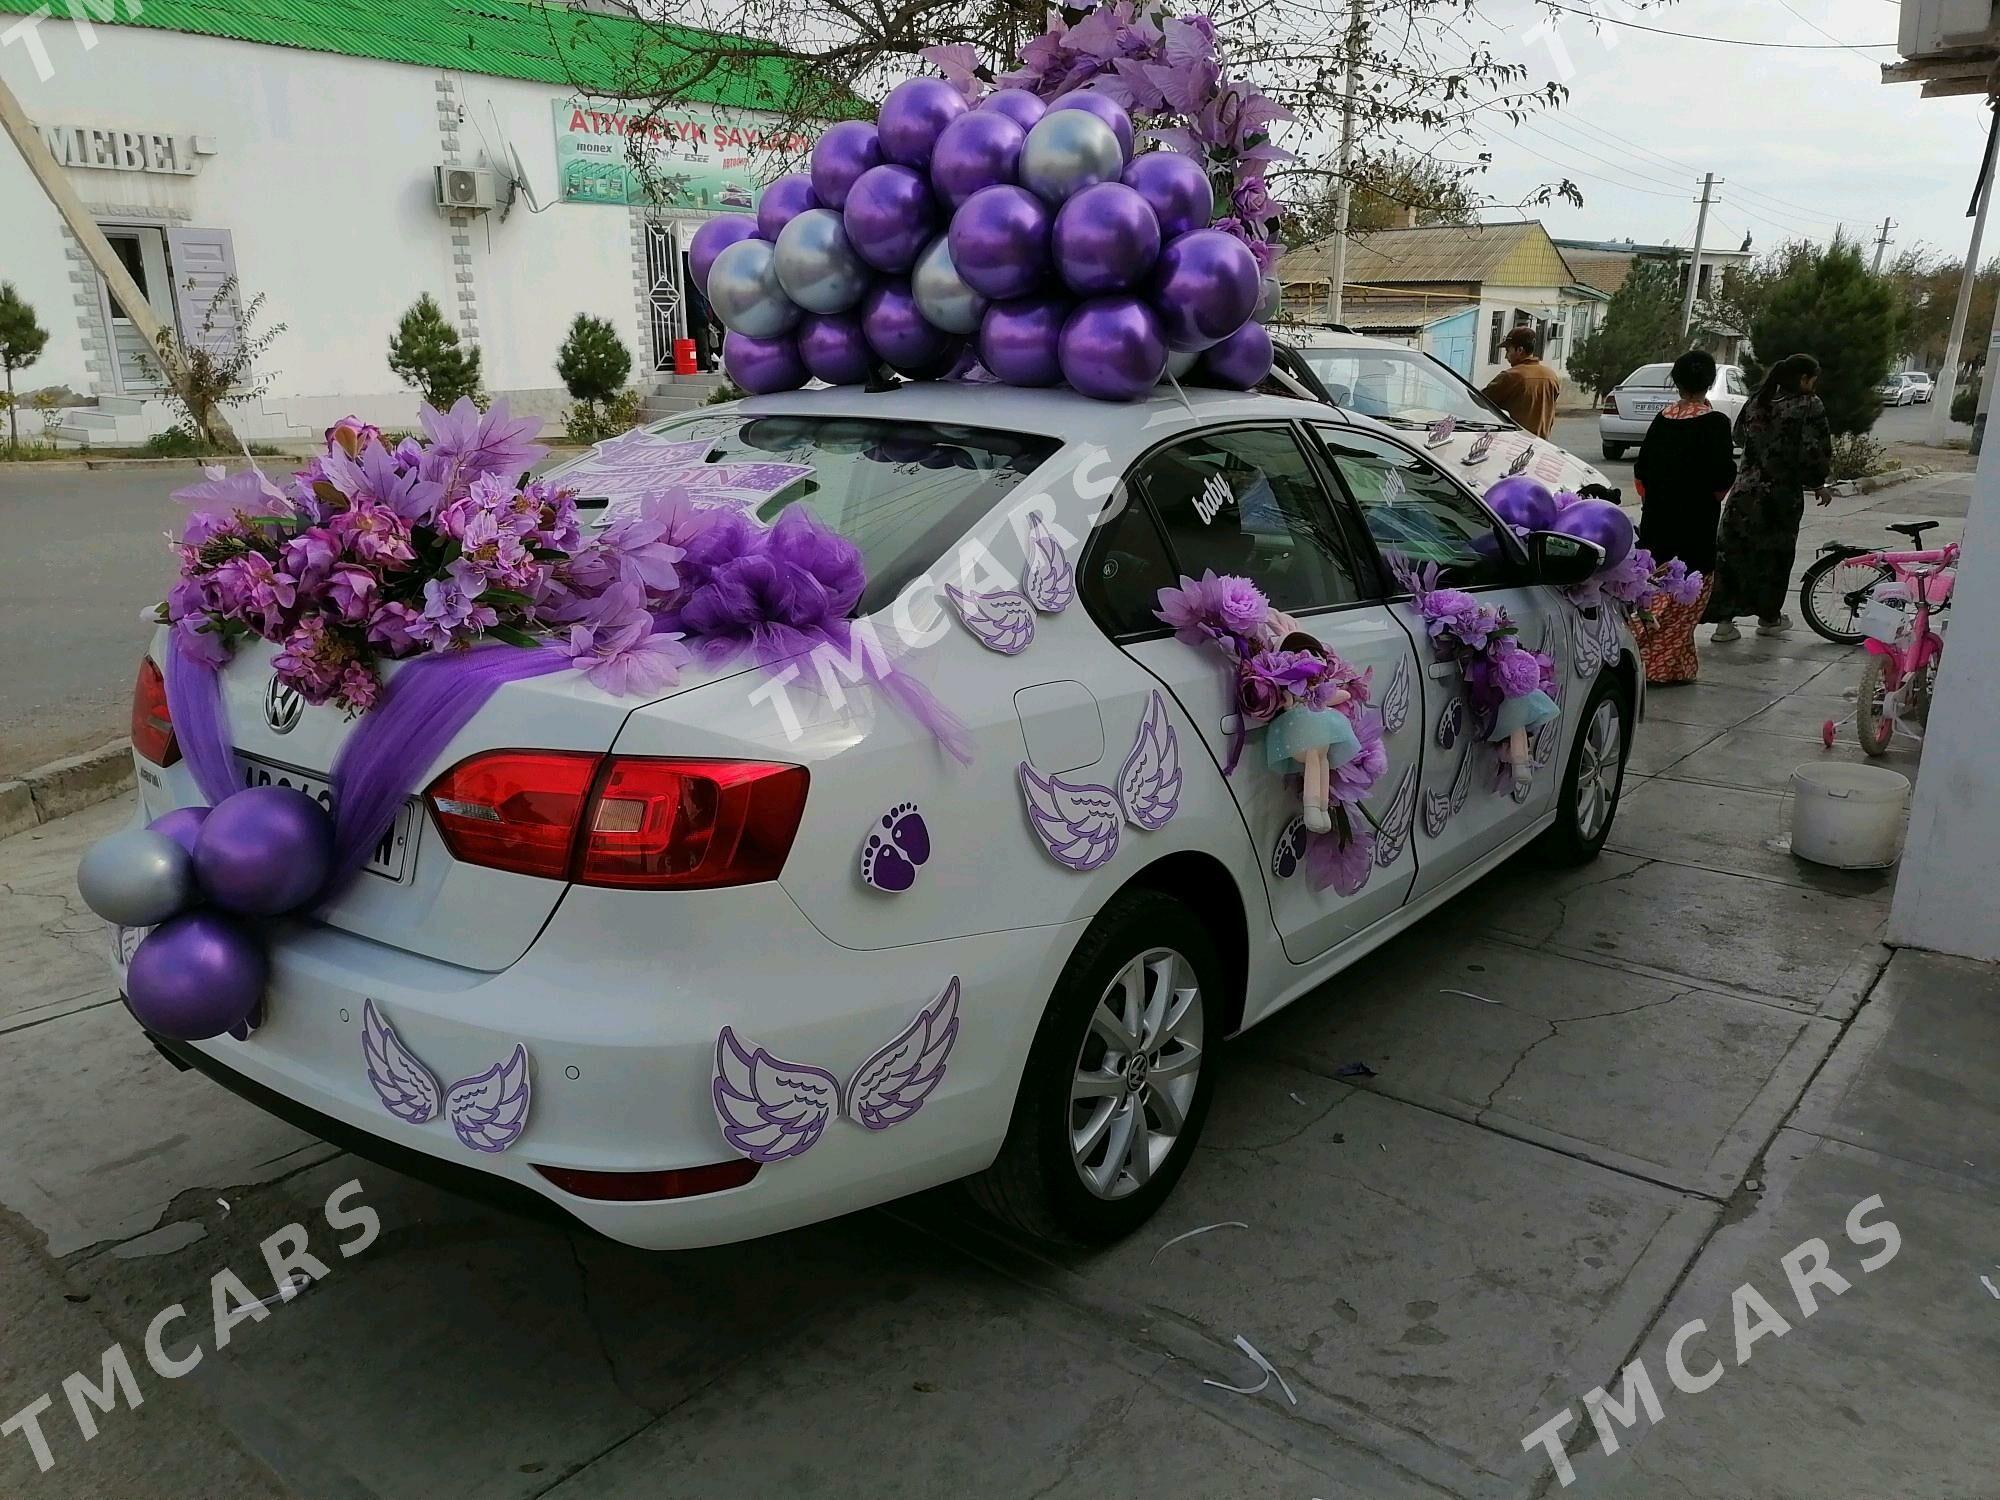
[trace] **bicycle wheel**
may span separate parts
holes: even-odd
[[[1869,757],[1879,757],[1887,753],[1894,730],[1894,721],[1885,710],[1886,687],[1884,657],[1871,654],[1861,677],[1856,708],[1856,733],[1861,747]]]
[[[1800,611],[1811,629],[1824,638],[1837,644],[1856,645],[1866,638],[1856,627],[1858,614],[1876,588],[1893,578],[1893,571],[1885,566],[1855,563],[1856,554],[1829,553],[1812,563],[1802,576],[1799,593]]]

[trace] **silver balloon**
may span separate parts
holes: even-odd
[[[800,308],[787,297],[777,275],[773,245],[765,240],[743,240],[725,248],[712,262],[706,292],[712,308],[726,329],[749,337],[770,338],[789,332],[799,320]]]
[[[935,327],[950,333],[967,335],[977,332],[989,304],[988,299],[977,293],[960,278],[951,257],[947,237],[941,233],[919,256],[912,273],[912,295],[923,317]]]
[[[1166,373],[1177,380],[1183,378],[1193,367],[1200,357],[1200,351],[1182,352],[1169,350]]]
[[[91,910],[107,921],[125,927],[155,926],[195,904],[196,893],[191,856],[185,847],[168,835],[141,828],[112,834],[98,841],[85,855],[76,873],[80,893]]]
[[[804,310],[819,314],[836,314],[856,306],[871,283],[871,270],[851,249],[841,213],[825,208],[801,211],[784,226],[774,244],[775,273],[784,293]]]
[[[1254,315],[1255,321],[1268,325],[1279,316],[1282,309],[1282,288],[1277,278],[1268,275],[1261,278],[1259,305]]]
[[[1049,204],[1059,204],[1078,191],[1098,183],[1119,181],[1125,166],[1124,156],[1115,133],[1100,118],[1081,109],[1060,109],[1049,112],[1029,130],[1020,154],[1018,172],[1020,183]]]

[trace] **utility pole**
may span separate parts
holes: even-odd
[[[0,78],[0,128],[12,140],[23,161],[106,284],[113,298],[172,381],[180,378],[184,369],[178,348],[165,333],[152,308],[77,195],[5,80]],[[219,407],[211,411],[209,436],[220,443],[234,442],[234,435]]]
[[[1704,175],[1702,193],[1680,323],[1680,343],[1686,345],[1697,293],[1706,225],[1714,187],[1718,184],[1711,172]]]
[[[2000,114],[1996,114],[1989,127],[1987,143],[1969,212],[1974,221],[1943,361],[1932,402],[1933,442],[1942,447],[1949,434],[1950,412],[1956,392],[1957,376],[1970,301],[1978,271],[1980,253],[1991,195],[1996,142],[2000,140]]]
[[[1873,274],[1880,276],[1883,257],[1889,242],[1890,231],[1897,226],[1891,218],[1885,217],[1876,245],[1876,249],[1872,268]]]
[[[1336,222],[1328,304],[1330,321],[1338,323],[1344,320],[1344,286],[1347,256],[1347,240],[1351,203],[1351,174],[1354,143],[1359,52],[1362,32],[1363,0],[1350,0],[1348,23],[1343,45],[1344,81],[1341,130],[1339,147]]]

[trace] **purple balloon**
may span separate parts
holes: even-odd
[[[1056,385],[1062,378],[1059,350],[1059,339],[1072,307],[1068,299],[1060,296],[1026,297],[992,305],[983,319],[978,338],[980,360],[997,379],[1014,386],[1037,387]]]
[[[192,854],[199,830],[213,809],[203,804],[175,809],[148,824],[148,829],[165,835],[173,839]]]
[[[861,384],[867,382],[874,372],[874,356],[866,340],[859,315],[854,312],[829,315],[808,315],[802,318],[796,331],[797,350],[806,370],[812,377],[833,385]]]
[[[759,237],[775,242],[783,227],[801,212],[822,206],[814,191],[810,177],[805,173],[794,173],[778,178],[763,189],[756,218]]]
[[[200,910],[170,919],[145,937],[135,949],[126,974],[126,1003],[135,1017],[148,1031],[174,1040],[206,1040],[246,1024],[262,999],[268,979],[268,956],[259,940],[235,920],[217,911]]]
[[[922,175],[906,166],[885,165],[870,169],[852,185],[843,213],[849,241],[856,254],[878,270],[899,273],[908,271],[936,231],[936,206]]]
[[[805,384],[808,374],[791,333],[761,339],[732,331],[725,332],[722,351],[724,369],[731,380],[749,394],[756,395],[793,390]]]
[[[715,259],[723,250],[740,241],[758,237],[757,221],[747,215],[733,214],[711,218],[697,228],[689,243],[690,269],[697,287],[705,296],[710,269]]]
[[[1155,214],[1164,240],[1171,240],[1187,232],[1208,226],[1214,214],[1214,193],[1205,172],[1192,158],[1173,151],[1157,150],[1135,158],[1126,168],[1122,181],[1145,199]]]
[[[1030,90],[1019,88],[1004,88],[990,94],[979,104],[978,109],[1002,113],[1015,121],[1025,131],[1031,128],[1046,112],[1048,105]]]
[[[1483,497],[1487,505],[1507,524],[1529,531],[1548,529],[1555,520],[1558,508],[1550,490],[1539,481],[1525,474],[1504,476],[1488,488]]]
[[[1596,544],[1605,551],[1605,567],[1616,566],[1632,552],[1635,539],[1633,523],[1619,506],[1603,500],[1588,497],[1562,509],[1555,517],[1552,525],[1538,529],[1549,529]]]
[[[814,193],[822,205],[836,210],[844,208],[851,188],[862,174],[883,162],[876,127],[865,121],[844,121],[829,127],[815,143],[810,156],[810,177]]]
[[[1157,261],[1161,245],[1161,230],[1152,209],[1137,191],[1118,183],[1101,183],[1086,188],[1067,199],[1057,213],[1051,235],[1054,261],[1067,286],[1084,297],[1125,290],[1143,281]]]
[[[1149,395],[1165,372],[1168,351],[1157,314],[1146,303],[1131,295],[1096,298],[1080,304],[1065,322],[1059,340],[1059,359],[1065,379],[1078,392],[1101,400],[1132,401]]]
[[[1003,112],[971,111],[951,121],[938,137],[930,162],[930,181],[939,200],[949,209],[955,209],[983,187],[1013,183],[1026,130]]]
[[[1240,240],[1220,230],[1198,229],[1169,240],[1161,252],[1151,286],[1151,301],[1158,310],[1170,350],[1185,352],[1204,349],[1232,334],[1252,317],[1260,299],[1260,272],[1254,256]]]
[[[958,342],[923,318],[906,279],[886,279],[878,282],[864,297],[861,308],[861,324],[868,344],[882,360],[904,373],[929,372],[949,353],[955,360]]]
[[[939,77],[918,77],[905,80],[888,93],[878,113],[877,130],[884,160],[916,169],[928,169],[938,137],[947,125],[970,109],[962,94]]]
[[[197,882],[208,899],[226,911],[249,916],[275,916],[303,906],[319,892],[332,866],[333,824],[328,812],[308,794],[292,788],[273,785],[243,789],[222,800],[203,822],[192,853]]]
[[[1023,297],[1039,288],[1050,270],[1051,212],[1036,195],[1019,186],[994,186],[975,193],[953,214],[948,231],[950,255],[960,278],[980,294],[996,301]]]
[[[1211,346],[1201,356],[1199,372],[1207,383],[1243,390],[1251,390],[1270,373],[1273,361],[1273,346],[1268,331],[1255,321],[1249,321],[1226,338]]]
[[[1131,160],[1134,148],[1134,132],[1130,117],[1126,110],[1108,97],[1088,89],[1078,89],[1060,96],[1049,103],[1048,112],[1066,109],[1081,109],[1095,115],[1111,128],[1118,140],[1121,151],[1127,162]]]

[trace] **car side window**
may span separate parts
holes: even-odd
[[[1099,527],[1088,544],[1079,582],[1084,604],[1108,635],[1121,636],[1163,629],[1155,614],[1158,590],[1176,583],[1178,575],[1168,555],[1160,530],[1145,502],[1130,485],[1121,486],[1118,512]]]
[[[1206,570],[1251,577],[1279,609],[1296,612],[1349,604],[1373,595],[1372,570],[1360,561],[1335,516],[1318,467],[1289,426],[1230,429],[1182,439],[1154,451],[1139,463],[1132,476],[1158,519],[1176,571],[1198,577]]]
[[[1453,481],[1426,460],[1386,440],[1344,428],[1315,427],[1344,488],[1358,510],[1386,564],[1437,565],[1441,584],[1460,588],[1517,585],[1527,581],[1526,570],[1501,536],[1491,516]]]

